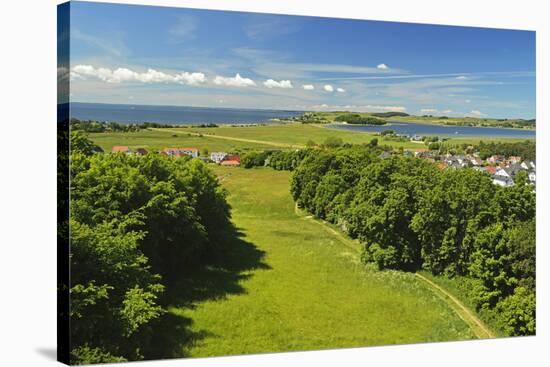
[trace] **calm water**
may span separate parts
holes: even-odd
[[[71,117],[83,120],[87,120],[106,121],[124,123],[134,123],[151,122],[175,124],[222,123],[274,123],[270,119],[281,118],[288,118],[301,115],[303,112],[293,111],[265,110],[255,109],[213,108],[169,106],[129,105],[83,103],[77,103],[73,102],[71,105]]]
[[[398,134],[419,135],[423,136],[428,135],[460,137],[480,136],[510,138],[535,138],[535,130],[526,130],[502,128],[468,127],[435,125],[401,122],[392,122],[386,125],[380,126],[334,125],[329,125],[330,128],[352,131],[380,132],[384,130],[392,130]]]

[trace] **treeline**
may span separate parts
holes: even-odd
[[[70,129],[75,131],[77,130],[89,133],[114,132],[135,132],[152,128],[167,128],[182,127],[181,125],[173,124],[165,124],[153,122],[149,122],[125,124],[114,122],[108,122],[88,120],[80,120],[73,117],[70,121]],[[188,127],[211,128],[218,127],[218,125],[213,123],[202,123],[204,124],[192,125]]]
[[[71,364],[85,364],[145,359],[159,352],[152,344],[161,336],[152,333],[166,312],[162,294],[180,279],[186,277],[192,269],[203,266],[206,258],[215,256],[223,250],[224,229],[229,225],[230,209],[225,198],[225,191],[220,188],[215,177],[201,161],[184,157],[176,160],[153,154],[138,156],[122,154],[92,154],[92,144],[81,131],[72,131],[70,163],[71,186],[70,249],[71,275],[70,293],[71,347]]]
[[[90,133],[107,132],[132,132],[152,128],[173,128],[175,125],[167,124],[163,124],[152,122],[145,122],[137,124],[123,124],[115,122],[108,122],[88,120],[80,120],[73,117],[70,121],[70,130],[79,130]]]
[[[349,113],[345,114],[339,115],[333,121],[346,122],[352,124],[378,125],[385,125],[386,121],[375,117],[369,116],[361,116],[360,114]]]
[[[303,150],[291,151],[270,151],[268,150],[260,152],[250,152],[246,153],[241,156],[241,166],[245,168],[260,167],[270,167],[276,170],[285,170],[292,171],[297,168],[303,159],[314,151],[313,149],[301,149]]]
[[[514,120],[501,119],[495,120],[491,119],[477,120],[465,119],[463,120],[449,120],[444,122],[445,125],[454,126],[482,127],[490,127],[513,128],[525,128],[534,129],[536,126],[536,120],[524,120],[520,119]],[[440,117],[435,117],[438,119],[448,119],[448,117],[442,116]]]
[[[480,313],[489,315],[502,331],[509,335],[531,335],[535,333],[535,196],[524,174],[518,174],[516,184],[509,188],[495,186],[488,175],[471,169],[439,171],[433,163],[421,159],[398,156],[381,160],[377,149],[355,146],[328,150],[318,150],[313,154],[307,154],[292,176],[291,193],[298,205],[320,218],[340,226],[353,238],[357,238],[364,244],[363,259],[366,263],[374,263],[381,269],[395,269],[407,271],[428,270],[433,274],[451,277],[464,277],[470,280],[469,293]]]
[[[409,114],[402,112],[381,112],[377,113],[371,113],[372,116],[381,117],[391,117],[402,116],[400,117],[410,116]]]
[[[536,155],[536,144],[534,140],[525,140],[527,141],[514,143],[498,142],[486,142],[480,141],[475,147],[480,154],[480,158],[485,159],[493,155],[503,155],[507,157],[512,156],[519,156],[525,159],[535,161]]]

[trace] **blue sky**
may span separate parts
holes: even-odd
[[[535,118],[535,32],[309,17],[198,10],[176,8],[71,2],[71,101],[85,102],[313,110],[400,111],[415,114],[509,118]]]

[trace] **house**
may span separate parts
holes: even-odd
[[[491,166],[487,166],[486,168],[485,166],[485,172],[489,174],[490,175],[494,175],[496,172],[498,167]]]
[[[121,152],[129,154],[131,154],[134,152],[127,146],[119,146],[117,145],[112,147],[112,152],[114,153]]]
[[[491,163],[492,164],[497,164],[501,163],[504,159],[504,157],[500,155],[494,155],[488,158],[487,157],[487,162]]]
[[[423,140],[424,138],[423,136],[417,135],[416,134],[411,137],[411,141],[413,141],[418,142]]]
[[[526,160],[521,163],[521,167],[525,169],[526,170],[532,170],[536,169],[536,166],[534,162],[529,160]]]
[[[429,150],[427,149],[416,149],[413,156],[421,158],[426,158],[430,156],[429,154]]]
[[[521,161],[521,157],[517,156],[510,156],[508,159],[509,163],[511,164],[520,163]]]
[[[190,156],[194,158],[198,158],[198,149],[194,148],[166,148],[160,153],[171,157],[181,157],[185,155]]]
[[[480,158],[476,157],[471,157],[469,160],[469,161],[473,167],[478,167],[482,166],[483,162]]]
[[[514,183],[513,179],[511,177],[500,175],[495,175],[497,174],[493,175],[493,184],[498,185],[504,187],[508,187],[513,185]]]
[[[493,175],[493,177],[506,178],[512,178],[512,174],[506,169],[500,168],[501,167],[496,167],[496,171]]]
[[[221,162],[221,165],[228,166],[239,166],[240,164],[240,156],[238,155],[233,155],[227,154]]]
[[[240,162],[235,160],[225,160],[221,162],[221,165],[226,166],[239,166],[240,164]]]
[[[142,148],[138,148],[135,153],[137,154],[135,155],[139,155],[142,156],[148,154],[148,151],[146,149]]]
[[[210,155],[210,159],[214,162],[220,164],[218,163],[222,162],[227,155],[227,153],[223,152],[212,152]]]

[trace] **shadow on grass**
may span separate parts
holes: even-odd
[[[178,280],[168,284],[164,298],[164,302],[168,307],[183,308],[194,308],[197,303],[209,300],[223,299],[229,295],[243,294],[247,291],[242,285],[243,281],[253,276],[252,270],[271,268],[263,260],[265,252],[259,249],[253,244],[245,240],[243,231],[229,224],[218,239],[218,250],[214,251],[216,255],[212,257],[202,265],[189,270]],[[205,330],[192,330],[193,320],[179,314],[169,312],[165,314],[154,328],[155,332],[155,340],[151,341],[152,350],[146,353],[146,359],[172,358],[186,357],[186,351],[196,343],[213,334]]]

